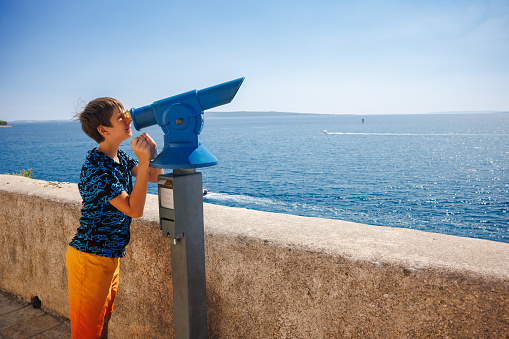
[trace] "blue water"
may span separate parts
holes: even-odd
[[[509,242],[509,114],[417,115],[376,115],[368,116],[312,115],[223,117],[205,113],[205,124],[201,137],[203,144],[220,160],[218,165],[202,169],[204,186],[209,192],[205,197],[206,202],[273,212],[351,221],[375,225],[410,228],[433,232],[505,242]],[[13,128],[0,128],[0,173],[10,173],[32,168],[32,178],[77,183],[81,165],[88,150],[96,146],[81,130],[78,122],[38,122],[34,123],[13,123]],[[151,127],[145,130],[162,146],[163,135],[159,127]],[[156,184],[150,184],[149,193],[157,194]],[[129,143],[125,142],[121,148],[131,153]],[[327,130],[330,134],[320,134],[318,130]]]

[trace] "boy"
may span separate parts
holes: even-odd
[[[157,176],[164,171],[149,167],[150,160],[157,156],[157,146],[151,137],[144,133],[131,141],[131,148],[139,160],[135,160],[119,149],[120,144],[132,136],[130,125],[131,120],[125,117],[123,106],[118,100],[111,98],[99,98],[88,103],[84,110],[76,116],[80,121],[84,132],[98,143],[98,147],[90,150],[82,169],[78,186],[83,200],[80,222],[77,232],[69,244],[66,255],[68,275],[71,333],[73,338],[107,338],[109,321],[118,286],[119,266],[120,257],[125,256],[125,247],[129,243],[131,220],[142,216],[146,197],[148,181],[157,183]],[[137,177],[134,186],[131,175]]]

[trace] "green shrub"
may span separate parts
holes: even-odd
[[[25,169],[22,169],[20,173],[13,173],[9,175],[12,175],[23,176],[29,178],[31,178],[31,169],[32,171],[31,167],[30,170],[29,168],[27,172]]]

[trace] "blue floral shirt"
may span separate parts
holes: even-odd
[[[70,246],[80,251],[108,257],[125,257],[125,249],[130,239],[130,226],[132,218],[119,211],[108,202],[119,195],[124,191],[130,195],[133,188],[131,172],[138,162],[119,149],[118,154],[119,164],[100,151],[94,149],[89,152],[81,171],[78,187],[83,200],[80,222],[77,232],[70,243]]]

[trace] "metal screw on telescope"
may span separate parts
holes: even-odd
[[[201,143],[199,135],[203,127],[203,114],[205,110],[229,103],[234,98],[244,79],[240,78],[232,81],[200,90],[195,90],[157,101],[150,105],[130,110],[129,114],[134,126],[137,130],[157,124],[161,126],[164,133],[164,149],[151,163],[151,167],[172,169],[174,173],[159,175],[158,182],[159,212],[162,235],[171,239],[171,251],[175,333],[175,338],[207,338],[207,320],[205,268],[203,205],[202,175],[195,168],[217,165],[217,160]]]

